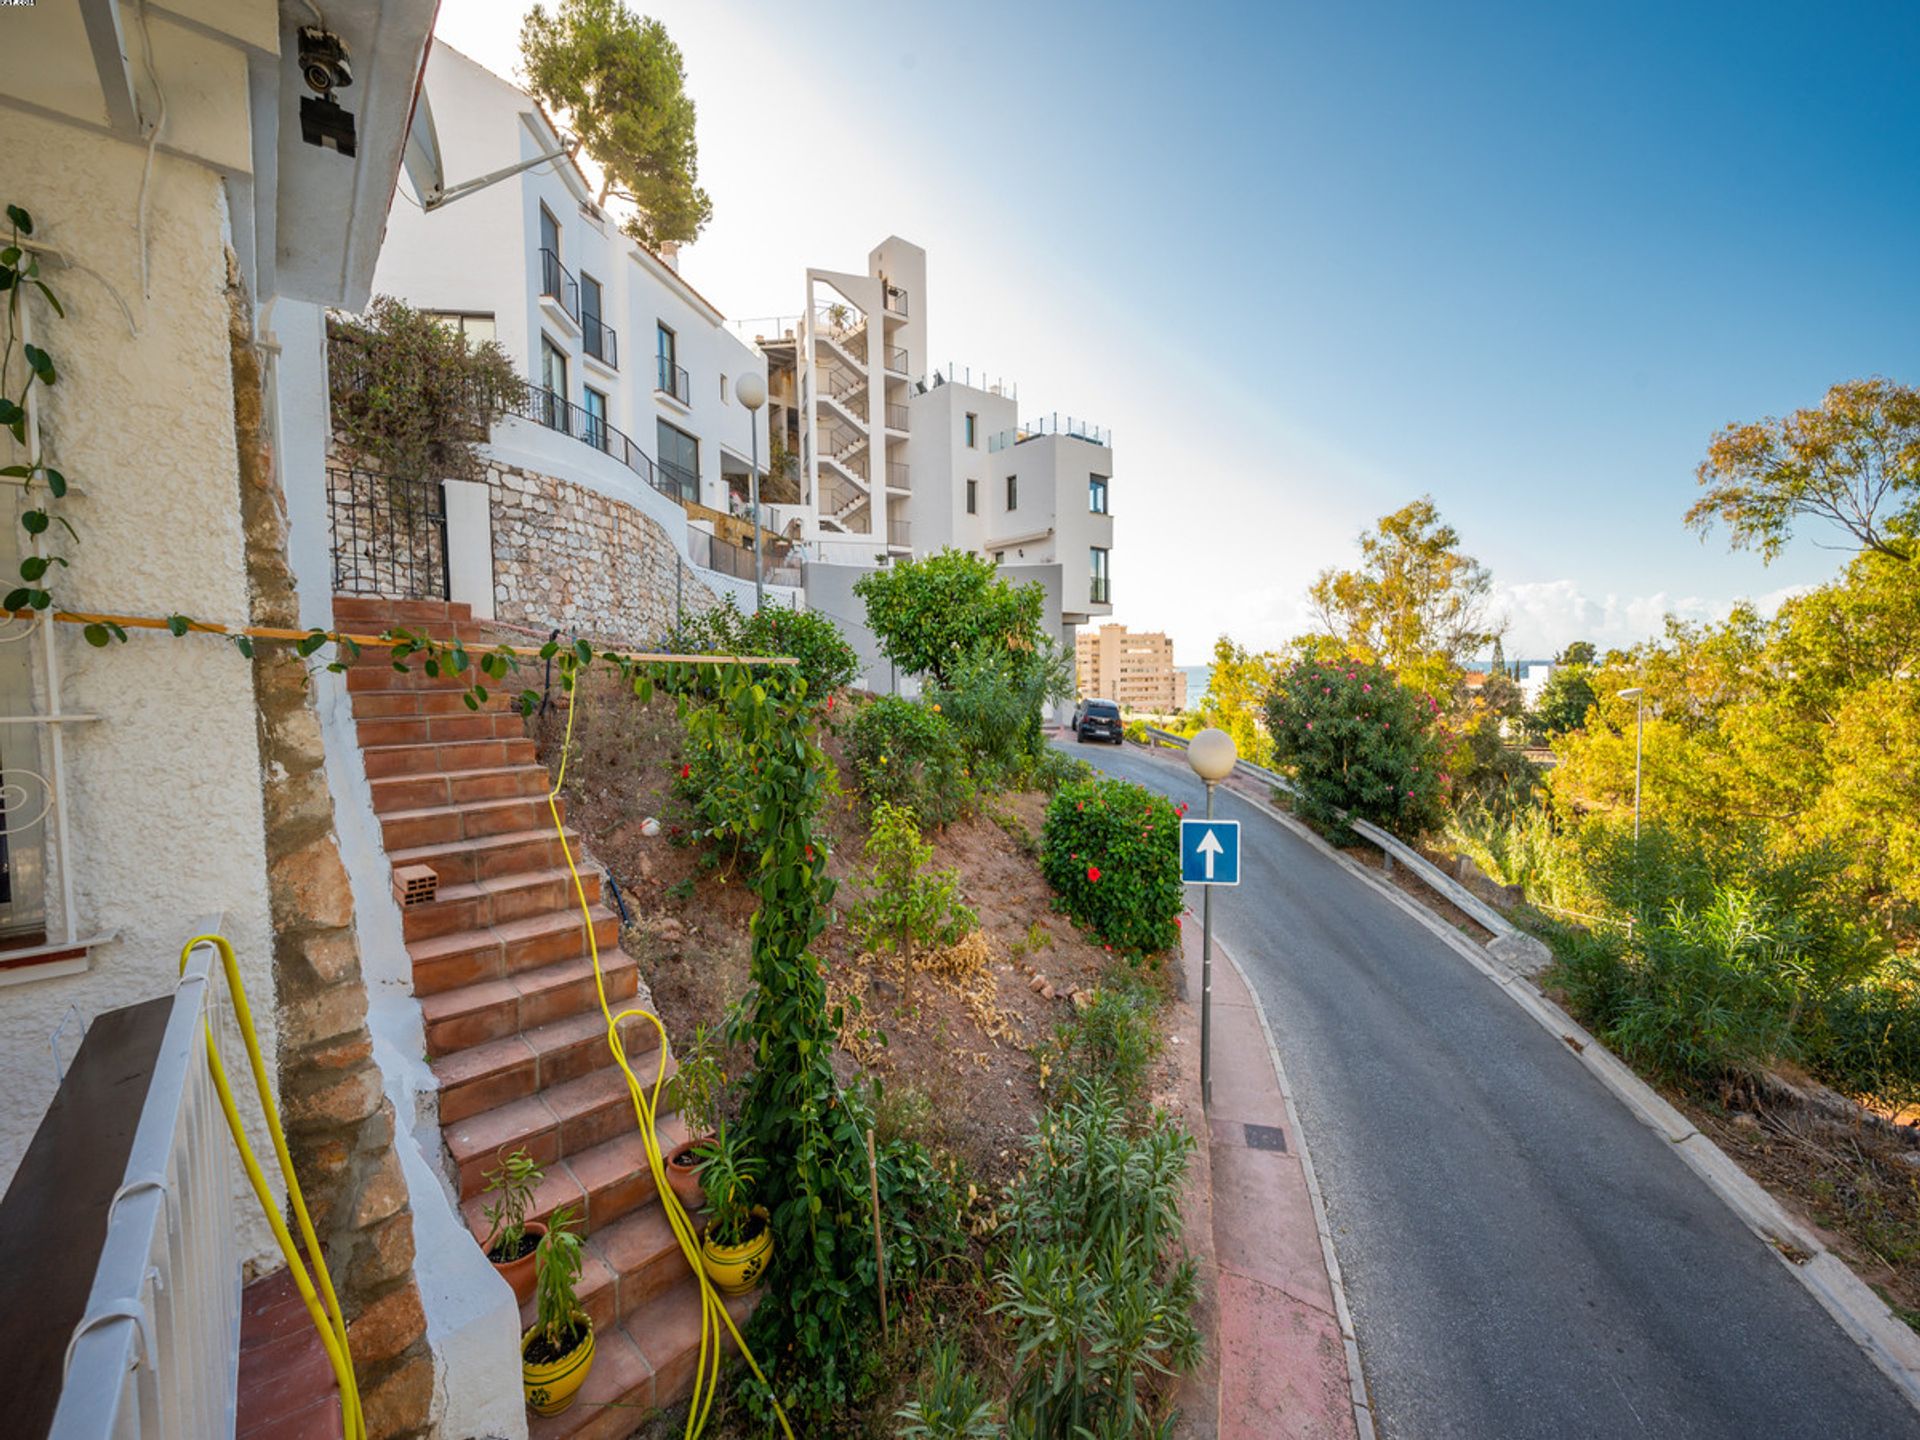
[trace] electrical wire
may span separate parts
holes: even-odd
[[[142,35],[143,64],[158,104],[158,114],[148,135],[136,210],[136,232],[139,248],[141,287],[144,299],[151,301],[149,270],[149,202],[156,152],[167,118],[167,101],[156,71],[146,0],[140,0],[137,11]]]

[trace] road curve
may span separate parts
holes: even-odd
[[[1215,814],[1243,821],[1242,885],[1216,897],[1214,931],[1248,973],[1276,1033],[1329,1213],[1378,1426],[1389,1440],[1521,1440],[1525,1437],[1723,1437],[1727,1440],[1887,1440],[1920,1435],[1920,1418],[1755,1235],[1561,1045],[1438,938],[1307,842],[1222,790]],[[1178,758],[1066,741],[1064,750],[1202,810],[1204,790]],[[1216,1055],[1216,1067],[1266,1063],[1265,1055]]]

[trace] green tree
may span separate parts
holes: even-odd
[[[1492,581],[1489,570],[1461,550],[1459,533],[1442,521],[1431,497],[1424,497],[1381,519],[1375,531],[1360,536],[1361,564],[1356,570],[1323,570],[1309,592],[1324,630],[1358,660],[1379,663],[1430,695],[1445,696],[1468,659],[1483,650],[1498,634],[1489,614]]]
[[[529,88],[573,132],[602,171],[601,203],[611,196],[634,207],[622,230],[647,248],[694,240],[711,215],[713,206],[698,184],[694,104],[686,94],[683,55],[659,21],[636,16],[619,0],[560,0],[552,12],[537,3],[522,23],[521,50]]]
[[[1252,652],[1223,635],[1215,643],[1208,691],[1197,710],[1203,723],[1225,730],[1232,738],[1239,756],[1257,765],[1270,766],[1273,760],[1273,744],[1264,726],[1265,705],[1283,667],[1280,658],[1272,652]]]
[[[1046,637],[1043,630],[1044,589],[1037,583],[1015,586],[1003,581],[992,563],[972,554],[949,548],[924,559],[900,561],[862,577],[853,587],[865,604],[867,622],[888,658],[908,673],[931,676],[938,687],[948,689],[965,659],[986,646],[1037,655]]]
[[[1530,732],[1537,737],[1550,737],[1581,728],[1595,700],[1588,664],[1555,664],[1528,718]]]
[[[1598,651],[1592,642],[1582,640],[1570,642],[1552,662],[1555,666],[1591,666],[1598,662]]]
[[[1798,519],[1815,518],[1840,528],[1860,547],[1903,561],[1915,560],[1920,533],[1920,390],[1875,377],[1833,385],[1819,407],[1753,423],[1730,425],[1714,438],[1696,476],[1705,491],[1687,512],[1686,523],[1704,533],[1717,519],[1728,526],[1733,546],[1756,548],[1768,562],[1780,555]]]

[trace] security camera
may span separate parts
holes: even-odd
[[[347,88],[352,82],[348,53],[342,39],[335,33],[315,27],[303,27],[297,33],[299,65],[306,85],[318,95],[327,96],[336,88]]]

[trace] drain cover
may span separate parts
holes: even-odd
[[[1283,1152],[1287,1150],[1284,1131],[1280,1127],[1274,1126],[1246,1123],[1244,1127],[1246,1144],[1251,1149]]]

